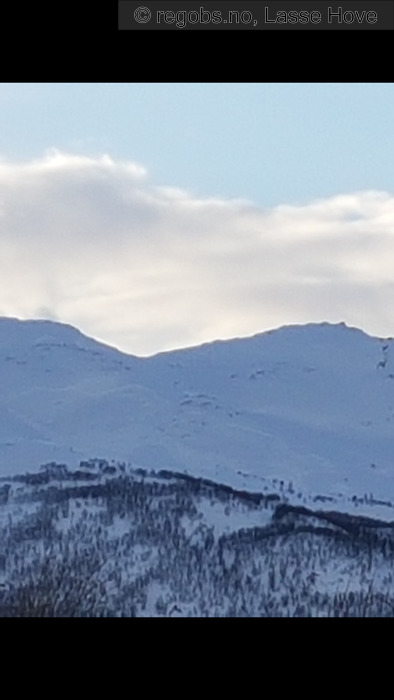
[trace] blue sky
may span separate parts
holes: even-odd
[[[72,323],[87,333],[138,355],[223,337],[246,335],[287,323],[343,320],[374,334],[394,335],[392,321],[394,252],[394,84],[104,84],[10,83],[0,85],[0,272],[3,282],[0,294],[0,314],[24,317],[48,317]]]
[[[323,197],[351,190],[370,189],[392,189],[394,152],[394,84],[388,84],[102,84],[21,84],[4,84],[0,90],[0,153],[3,157],[23,159],[40,156],[49,147],[91,155],[109,154],[114,158],[137,161],[147,168],[154,182],[188,189],[198,196],[242,197],[264,207],[285,203],[305,203],[316,197]]]

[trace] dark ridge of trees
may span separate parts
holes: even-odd
[[[276,509],[273,516],[274,519],[279,520],[289,515],[298,516],[305,516],[309,518],[314,518],[325,521],[350,533],[357,536],[370,530],[378,528],[392,530],[394,529],[394,521],[387,522],[365,516],[361,516],[333,511],[315,511],[303,506],[295,506],[287,504],[280,504]]]
[[[156,472],[136,469],[127,474],[116,465],[104,474],[105,464],[100,472],[72,471],[60,464],[61,480],[55,464],[51,463],[38,474],[44,481],[27,478],[8,479],[7,496],[0,524],[0,616],[97,617],[156,615],[163,616],[284,617],[322,616],[327,617],[394,616],[394,526],[376,519],[289,505],[283,501],[283,494],[257,494],[167,470]]]

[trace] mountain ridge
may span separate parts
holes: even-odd
[[[393,465],[394,384],[393,339],[375,338],[356,328],[326,322],[284,326],[243,338],[214,341],[197,346],[158,353],[149,357],[133,356],[88,337],[69,324],[40,320],[25,321],[0,317],[0,410],[3,418],[0,433],[0,472],[37,469],[41,463],[52,460],[74,462],[97,455],[123,460],[149,468],[183,471],[258,490],[265,479],[276,478],[294,482],[297,489],[326,493],[373,493],[378,497],[394,494]]]
[[[296,330],[331,329],[345,330],[354,332],[370,338],[384,342],[393,340],[393,336],[375,336],[360,328],[349,325],[345,321],[333,322],[326,321],[316,322],[309,322],[301,324],[287,324],[243,336],[234,336],[223,338],[216,338],[196,344],[159,351],[147,356],[141,356],[121,349],[108,342],[102,341],[88,335],[70,323],[54,320],[37,318],[25,319],[0,315],[0,341],[3,342],[4,332],[18,328],[28,331],[36,330],[42,332],[49,331],[49,336],[54,335],[54,331],[68,334],[71,338],[72,334],[77,338],[91,341],[105,348],[109,348],[127,356],[142,359],[149,359],[155,357],[179,352],[196,350],[202,348],[241,341],[258,339],[275,334]]]

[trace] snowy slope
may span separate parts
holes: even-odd
[[[20,475],[0,481],[0,616],[89,617],[105,616],[282,617],[316,616],[331,617],[392,617],[394,609],[394,524],[321,509],[318,501],[312,509],[289,504],[289,490],[281,488],[281,495],[267,492],[251,494],[208,480],[168,471],[156,473],[138,468],[134,470],[123,464],[109,465],[91,460],[75,471],[51,464],[34,474]]]
[[[148,468],[186,471],[252,490],[260,490],[268,478],[294,482],[295,491],[351,495],[373,494],[377,498],[394,499],[394,340],[377,339],[342,324],[314,324],[285,327],[248,338],[217,342],[143,358],[128,355],[86,337],[71,326],[45,321],[21,321],[2,317],[0,321],[0,474],[36,469],[44,462],[54,459],[76,465],[80,459],[97,456],[128,461]]]

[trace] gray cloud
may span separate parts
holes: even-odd
[[[0,162],[0,314],[23,317],[43,317],[63,320],[79,327],[82,331],[136,354],[146,354],[165,349],[198,343],[215,338],[249,334],[288,323],[343,320],[378,335],[393,335],[391,310],[394,300],[392,273],[394,266],[394,195],[372,191],[343,194],[301,206],[282,205],[269,210],[238,200],[199,199],[184,191],[152,184],[143,168],[131,163],[113,161],[110,157],[88,158],[52,151],[38,161],[23,163]]]

